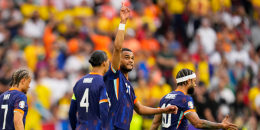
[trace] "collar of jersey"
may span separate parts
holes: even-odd
[[[103,76],[104,75],[97,73],[91,72],[88,74],[95,75],[99,75]]]
[[[179,91],[183,93],[185,95],[187,94],[182,90],[178,89],[174,90],[177,91]]]
[[[18,88],[12,87],[8,90],[12,91],[10,90],[15,90],[20,91]]]

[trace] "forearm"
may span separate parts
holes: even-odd
[[[141,105],[141,106],[135,109],[136,112],[141,115],[149,115],[160,114],[164,112],[162,108],[153,108]]]
[[[151,130],[158,130],[159,124],[155,124],[153,123],[150,129]]]
[[[154,116],[153,122],[151,127],[150,130],[157,130],[161,123],[161,114],[158,114]]]
[[[22,120],[15,120],[14,122],[15,130],[24,130],[24,125]]]
[[[117,51],[121,51],[123,44],[124,39],[124,35],[125,31],[123,30],[119,30],[118,28],[118,31],[116,35],[115,40],[114,49]],[[120,24],[126,24],[126,21],[121,20]]]
[[[24,130],[23,115],[24,114],[17,111],[14,111],[14,119],[13,119],[15,130]]]
[[[124,30],[118,30],[118,32],[117,32],[114,44],[113,56],[111,57],[113,57],[112,60],[112,65],[113,69],[117,70],[119,67],[120,61],[119,63],[121,56],[121,52],[123,44],[124,38]],[[125,22],[120,22],[123,23]]]
[[[199,123],[195,126],[196,128],[209,129],[209,128],[214,129],[218,129],[223,128],[223,125],[221,123],[217,123],[205,120],[201,120],[200,123]]]

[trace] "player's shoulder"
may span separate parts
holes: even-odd
[[[25,96],[26,95],[22,92],[17,90],[9,90],[4,93],[5,94],[9,94],[21,96]]]
[[[18,99],[21,100],[19,99],[23,100],[27,100],[27,99],[26,95],[22,92],[21,91],[13,90],[9,91],[11,90],[9,90],[3,95],[7,97],[8,94],[10,94],[9,97],[10,95],[10,99],[14,99],[14,100]]]

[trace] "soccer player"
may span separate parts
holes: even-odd
[[[107,124],[109,105],[106,89],[103,79],[103,75],[107,72],[109,66],[109,62],[107,56],[105,52],[100,50],[96,50],[92,55],[89,61],[93,68],[91,72],[83,77],[78,81],[73,89],[73,94],[70,107],[69,114],[69,118],[72,129],[75,130],[76,128],[80,130],[84,130],[88,129],[90,130],[103,129],[108,127]]]
[[[177,89],[168,94],[161,99],[160,103],[160,107],[163,108],[169,105],[176,105],[178,108],[178,112],[176,115],[170,114],[157,114],[154,118],[151,130],[157,130],[160,124],[162,124],[162,129],[165,130],[184,130],[188,129],[188,119],[196,128],[205,129],[222,129],[220,128],[226,129],[237,130],[237,126],[228,122],[228,117],[224,117],[226,118],[221,122],[223,123],[216,123],[205,120],[200,119],[194,109],[194,106],[192,97],[186,94],[192,94],[194,90],[194,87],[196,87],[196,77],[195,73],[191,72],[193,71],[188,69],[183,69],[178,72],[176,77],[177,85]]]
[[[7,91],[0,95],[0,129],[5,130],[5,129],[9,129],[24,130],[25,126],[25,121],[28,110],[27,99],[26,94],[29,88],[29,85],[31,81],[31,74],[28,70],[24,69],[20,69],[13,73],[11,80],[11,88]]]
[[[111,103],[109,114],[110,119],[109,126],[110,129],[121,129],[128,130],[130,127],[130,123],[132,119],[133,109],[139,114],[144,115],[149,115],[161,113],[172,113],[177,112],[177,106],[169,106],[165,108],[152,108],[144,106],[136,100],[136,97],[132,86],[128,79],[128,74],[133,68],[134,60],[134,56],[132,50],[125,48],[121,48],[124,40],[124,35],[125,25],[128,18],[130,14],[129,8],[123,6],[120,11],[121,20],[118,31],[116,35],[112,57],[112,62],[108,71],[105,75],[104,78],[108,93]]]

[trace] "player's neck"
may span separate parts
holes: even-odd
[[[16,90],[21,91],[21,88],[17,86],[10,86],[12,87],[8,90]]]
[[[128,80],[128,72],[124,73],[123,73],[127,80]]]
[[[188,87],[182,86],[178,86],[176,90],[174,91],[180,91],[184,93],[186,96],[187,94]]]
[[[100,67],[93,67],[92,71],[90,72],[92,73],[96,73],[102,75],[104,75],[104,70]]]

